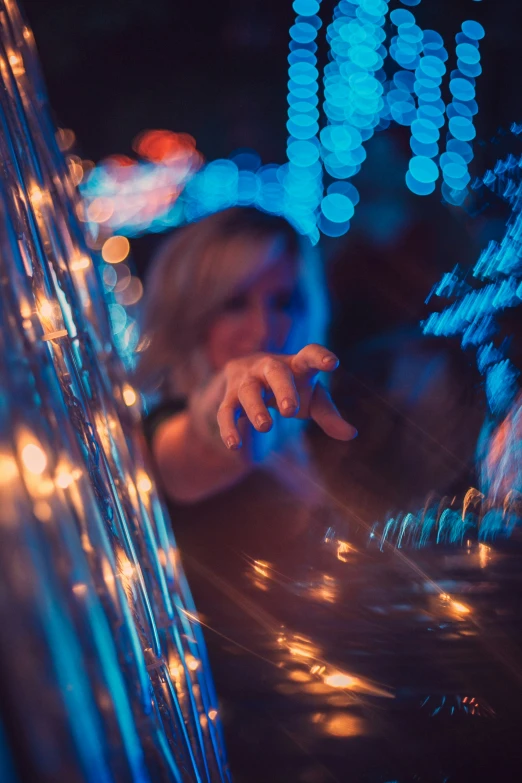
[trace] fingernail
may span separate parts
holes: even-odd
[[[269,421],[266,417],[261,414],[260,414],[256,416],[255,422],[257,427],[259,428],[263,428],[269,425]]]
[[[229,450],[233,450],[237,449],[239,445],[236,440],[232,437],[228,437],[226,441],[226,446]]]
[[[330,355],[323,357],[322,363],[326,365],[331,364],[337,363],[339,362],[338,358],[335,355],[331,354]]]
[[[286,398],[282,400],[281,407],[283,411],[287,411],[291,409],[295,409],[296,405],[294,401],[290,398]]]

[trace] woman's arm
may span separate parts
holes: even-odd
[[[232,486],[244,477],[251,469],[250,449],[232,450],[226,448],[221,438],[217,421],[217,412],[222,401],[225,387],[225,376],[221,373],[214,377],[206,387],[193,395],[186,410],[169,418],[161,423],[154,434],[152,442],[152,450],[164,491],[171,500],[183,503],[192,503],[204,499]],[[238,423],[244,436],[248,439],[246,420]]]
[[[268,407],[276,408],[283,417],[312,418],[330,437],[348,441],[356,435],[356,430],[340,416],[327,391],[316,379],[320,371],[332,372],[338,365],[338,360],[329,350],[317,345],[308,345],[295,355],[256,354],[229,362],[223,371],[215,375],[206,387],[192,395],[187,410],[160,425],[151,445],[164,488],[168,496],[180,502],[195,502],[233,485],[251,470],[252,464],[249,443],[252,431],[266,432],[273,426]]]

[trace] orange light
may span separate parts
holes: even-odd
[[[190,655],[188,655],[186,661],[187,659],[187,664],[188,668],[192,671],[194,671],[198,669],[200,665],[200,661]]]
[[[58,487],[62,489],[66,489],[68,487],[73,483],[74,479],[72,473],[66,470],[62,470],[56,477],[55,482]]]
[[[47,456],[41,447],[33,443],[29,443],[24,446],[21,453],[22,461],[29,472],[35,475],[41,475],[44,471],[47,465]]]
[[[89,264],[90,264],[90,260],[88,256],[80,256],[79,258],[71,262],[70,268],[74,271],[80,270],[88,268]]]
[[[125,260],[129,253],[130,249],[130,244],[128,239],[124,236],[116,235],[106,240],[102,248],[102,257],[107,263],[116,264]]]
[[[129,385],[125,384],[123,388],[123,397],[125,404],[129,407],[133,406],[137,400],[137,395],[134,389]]]
[[[38,307],[39,314],[45,318],[50,318],[53,314],[53,305],[49,301],[45,301]]]
[[[471,612],[470,608],[463,604],[455,601],[451,601],[451,606],[453,610],[460,614],[467,614]]]
[[[152,483],[149,477],[144,473],[139,479],[137,483],[138,489],[142,492],[147,493],[151,491],[152,487]]]
[[[356,682],[355,678],[354,678],[342,673],[334,673],[336,674],[329,675],[324,678],[325,684],[335,688],[347,688],[352,687]]]
[[[18,474],[16,462],[13,457],[6,455],[0,455],[0,486],[6,485],[15,479]]]

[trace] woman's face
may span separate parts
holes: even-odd
[[[224,367],[228,361],[257,352],[267,352],[280,353],[284,351],[298,303],[297,272],[295,261],[286,255],[282,255],[265,270],[260,273],[247,287],[233,291],[208,330],[206,348],[207,357],[213,369],[218,371]]]

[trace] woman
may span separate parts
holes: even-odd
[[[261,706],[273,707],[278,697],[280,669],[265,658],[273,655],[279,625],[290,608],[291,597],[271,607],[269,593],[260,594],[252,579],[260,559],[290,574],[293,567],[306,577],[331,519],[324,510],[323,488],[311,460],[303,430],[310,418],[329,436],[346,441],[355,436],[355,429],[341,418],[318,374],[333,372],[339,363],[334,355],[319,344],[323,339],[326,309],[323,285],[312,249],[285,220],[248,208],[234,208],[215,214],[175,233],[164,245],[154,263],[145,291],[145,349],[140,353],[139,382],[162,399],[145,421],[146,432],[170,509],[175,534],[205,632],[235,779],[249,782],[284,779],[284,758],[295,769],[295,747],[273,749],[283,738]],[[260,760],[257,744],[261,735],[272,752]]]
[[[283,419],[312,419],[330,436],[344,441],[353,438],[355,429],[341,418],[324,386],[318,380],[319,372],[332,372],[339,364],[334,354],[317,344],[306,344],[323,335],[325,309],[318,271],[310,247],[305,261],[306,244],[285,220],[248,208],[234,208],[213,215],[176,233],[163,247],[154,264],[146,290],[145,311],[146,348],[142,353],[138,372],[142,381],[154,381],[167,402],[155,411],[148,423],[153,453],[167,496],[175,502],[195,503],[232,486],[251,472],[255,465],[269,462],[268,446],[260,445],[258,435],[276,429],[269,443],[271,452],[290,452],[304,470],[306,449],[302,440],[303,428],[283,425]]]

